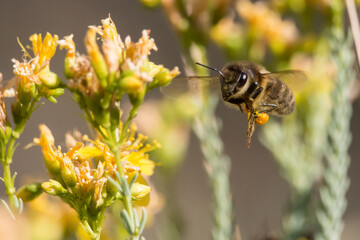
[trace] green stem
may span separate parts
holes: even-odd
[[[120,147],[122,143],[122,140],[118,141],[117,138],[117,132],[119,129],[117,128],[113,131],[112,132],[110,128],[107,129],[109,138],[107,139],[109,143],[109,146],[115,157],[116,162],[119,175],[122,182],[119,183],[122,188],[125,185],[127,185],[126,189],[127,187],[128,189],[128,184],[125,175],[123,167],[121,160],[120,151]],[[130,225],[131,223],[134,227],[135,226],[135,222],[133,212],[132,199],[131,190],[130,188],[128,192],[124,190],[124,195],[125,195],[122,200],[124,205],[125,210],[128,214],[130,219]],[[130,116],[132,116],[131,112],[130,111],[130,115],[124,128],[123,127],[121,135],[123,138],[123,133],[126,132],[128,126],[132,118]],[[133,240],[138,240],[139,236],[132,235],[130,232],[130,239]],[[133,107],[132,112],[134,109]]]
[[[13,183],[11,174],[10,165],[4,162],[2,162],[3,167],[4,171],[4,177],[3,177],[5,185],[6,191],[10,204],[11,210],[15,210],[16,209],[16,205],[17,199],[15,195],[15,192],[16,190]]]
[[[16,126],[12,133],[8,144],[7,147],[2,148],[6,148],[6,156],[5,153],[2,157],[2,164],[4,172],[4,177],[3,177],[6,190],[5,190],[9,200],[11,210],[14,211],[14,210],[19,213],[20,209],[20,205],[18,204],[19,202],[15,194],[16,193],[16,189],[14,185],[14,177],[12,176],[10,166],[12,162],[13,154],[15,150],[16,145],[16,140],[19,138],[23,131],[25,127],[27,121],[30,117],[32,112],[35,105],[34,101],[32,104],[31,104],[26,118],[22,119]]]
[[[131,110],[130,111],[129,116],[122,129],[122,131],[120,139],[120,143],[122,143],[126,136],[127,132],[127,130],[132,120],[136,117],[138,109],[139,109],[140,105],[141,104],[136,104],[138,105],[133,105]]]
[[[96,233],[94,232],[90,226],[88,221],[86,220],[81,220],[81,222],[80,222],[82,226],[85,231],[90,237],[93,240],[99,240],[100,238],[100,231]]]

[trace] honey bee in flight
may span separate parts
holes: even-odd
[[[248,113],[248,122],[247,137],[248,147],[250,147],[251,139],[255,129],[254,123],[261,125],[267,122],[269,118],[268,114],[281,116],[291,114],[295,107],[295,98],[293,93],[287,84],[300,85],[306,79],[306,75],[301,71],[295,70],[291,70],[271,73],[267,71],[262,66],[249,61],[239,61],[226,64],[221,70],[198,63],[197,64],[203,67],[210,69],[219,73],[219,77],[211,78],[220,83],[220,86],[222,98],[225,103],[235,106],[243,112]],[[196,76],[194,77],[187,77],[188,80],[200,79],[209,80],[209,77],[204,77]]]

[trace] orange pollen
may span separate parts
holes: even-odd
[[[262,125],[266,123],[268,121],[269,117],[269,115],[265,113],[261,113],[257,115],[255,119],[255,123],[258,125]]]

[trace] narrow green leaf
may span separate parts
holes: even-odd
[[[120,212],[120,216],[124,225],[125,228],[129,234],[134,235],[135,231],[135,227],[133,225],[130,220],[129,214],[124,210]]]
[[[19,214],[21,214],[23,210],[23,202],[21,198],[18,198],[19,202],[18,210]]]
[[[15,217],[10,208],[4,199],[1,199],[1,201],[4,207],[9,213],[13,220],[15,220]]]
[[[147,215],[145,208],[143,206],[142,211],[142,216],[141,221],[139,227],[139,236],[143,231],[145,226]]]
[[[133,208],[133,212],[134,218],[135,227],[139,227],[139,223],[140,225],[139,221],[139,217],[137,212],[135,208]]]
[[[114,179],[109,176],[107,176],[108,181],[115,186],[122,195],[124,195],[123,189],[121,187]]]
[[[132,187],[138,176],[138,172],[136,172],[136,173],[131,180],[129,184],[129,188],[131,192]]]

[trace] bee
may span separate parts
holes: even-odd
[[[201,66],[217,72],[219,76],[213,79],[219,83],[222,98],[225,103],[236,107],[242,112],[248,113],[247,143],[250,148],[251,138],[255,130],[255,123],[259,125],[265,124],[269,118],[269,114],[280,116],[288,115],[294,111],[295,105],[295,95],[287,84],[298,85],[297,88],[307,78],[303,71],[293,70],[269,73],[263,66],[249,61],[237,61],[228,63],[220,70],[213,67],[207,66],[200,63],[195,63]],[[190,80],[197,79],[209,79],[209,77],[194,76],[196,77],[186,77]]]

